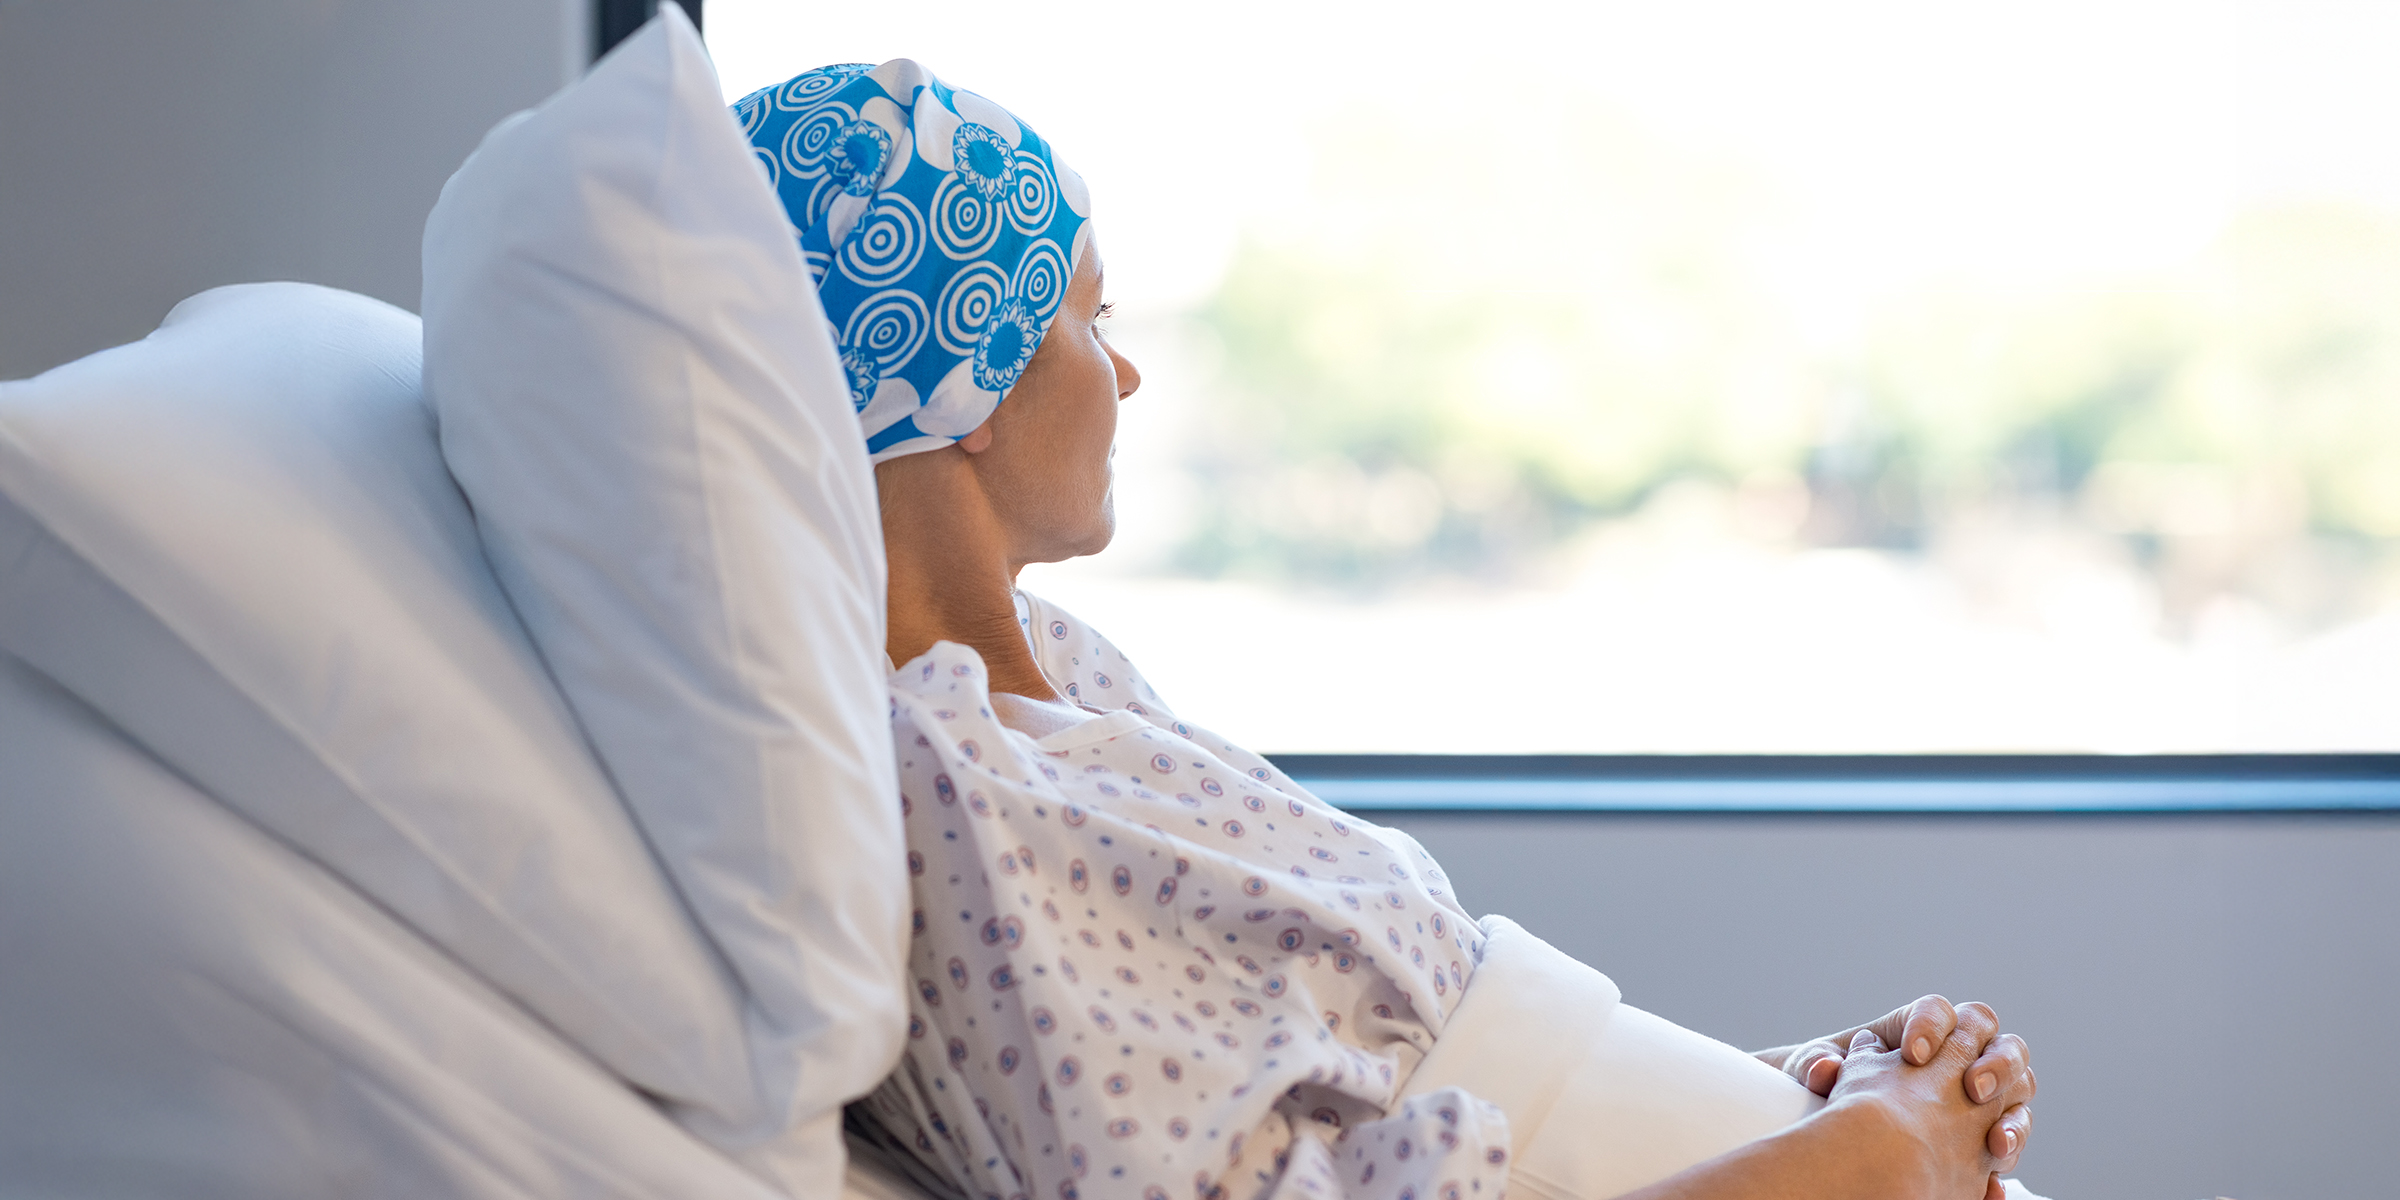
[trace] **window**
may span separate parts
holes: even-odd
[[[904,26],[881,11],[713,0],[708,29],[730,99],[821,62],[909,56],[1025,115],[1092,184],[1120,344],[1146,373],[1119,437],[1120,544],[1099,559],[1029,570],[1024,582],[1109,630],[1186,713],[1266,750],[1470,753],[2092,751],[2223,752],[2400,750],[2400,214],[2400,12],[2372,5],[2099,2],[1936,7],[1895,2],[1491,5],[922,5]]]

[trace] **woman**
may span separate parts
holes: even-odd
[[[1083,185],[1040,137],[1004,109],[902,61],[814,70],[735,106],[815,269],[877,474],[890,572],[888,650],[916,911],[911,1038],[902,1068],[857,1111],[870,1130],[961,1195],[1496,1198],[1503,1190],[1599,1198],[1640,1177],[1639,1197],[1971,1197],[1998,1192],[2030,1129],[2024,1047],[1981,1007],[1928,998],[1858,1030],[1756,1056],[1798,1083],[1728,1077],[1727,1094],[1766,1095],[1763,1124],[1661,1168],[1625,1175],[1626,1148],[1565,1119],[1627,1039],[1688,1049],[1711,1044],[1617,1003],[1613,986],[1499,919],[1475,922],[1415,841],[1332,810],[1261,759],[1175,716],[1119,651],[1068,615],[1013,587],[1021,566],[1098,552],[1113,536],[1110,457],[1118,403],[1139,388],[1140,373],[1101,336],[1103,273]]]

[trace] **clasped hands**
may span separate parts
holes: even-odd
[[[1867,1024],[1799,1044],[1754,1052],[1755,1057],[1791,1076],[1818,1095],[1840,1100],[1846,1095],[1872,1093],[1893,1104],[1897,1118],[1921,1125],[1925,1135],[1996,1108],[1998,1114],[1984,1131],[1981,1160],[1987,1200],[2004,1200],[2000,1175],[2014,1170],[2032,1130],[2029,1100],[2036,1089],[2026,1044],[2018,1035],[2000,1033],[1994,1010],[1976,1001],[1954,1006],[1940,995],[1929,995]],[[1942,1156],[1957,1167],[1959,1146]]]

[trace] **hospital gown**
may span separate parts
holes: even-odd
[[[1053,686],[1094,715],[1039,741],[995,719],[979,654],[944,642],[895,673],[891,694],[914,898],[909,1038],[902,1066],[860,1109],[886,1142],[971,1197],[1019,1198],[1498,1200],[1507,1176],[1509,1139],[1503,1113],[1455,1088],[1402,1099],[1402,1090],[1470,983],[1483,935],[1447,890],[1439,867],[1411,837],[1340,814],[1260,758],[1176,717],[1120,652],[1071,616],[1033,597],[1019,597],[1019,618]]]

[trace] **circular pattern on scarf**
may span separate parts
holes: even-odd
[[[930,322],[924,301],[906,289],[890,289],[875,295],[853,312],[842,334],[843,359],[847,368],[853,348],[872,367],[877,381],[889,370],[910,360],[925,340]],[[852,374],[853,404],[862,407],[873,396],[873,386],[866,388],[862,397],[857,375]]]
[[[755,132],[767,117],[772,101],[762,92],[745,97],[733,107],[745,137]]]
[[[1006,186],[1010,221],[1018,231],[1029,236],[1039,236],[1047,230],[1056,212],[1058,204],[1058,188],[1047,163],[1035,155],[1019,152],[1016,157],[1014,173]]]
[[[1065,254],[1056,243],[1043,240],[1030,245],[1010,284],[1010,295],[1023,301],[1044,325],[1057,310],[1070,279],[1070,271]],[[1096,676],[1102,687],[1108,686],[1104,676]]]
[[[858,284],[873,286],[891,283],[908,274],[916,265],[925,241],[924,219],[906,197],[892,193],[881,194],[845,240],[836,260],[842,274]]]
[[[836,102],[828,102],[790,124],[779,143],[781,160],[788,170],[798,175],[809,175],[819,170],[841,131],[857,120],[857,112],[849,106]]]
[[[771,95],[775,107],[787,112],[798,112],[806,110],[850,81],[871,71],[873,65],[860,63],[830,65],[805,72],[779,86],[761,91],[753,96]]]
[[[950,259],[971,260],[988,252],[998,239],[1003,227],[1001,207],[972,183],[957,175],[951,175],[938,185],[931,204],[935,243]]]
[[[936,335],[944,349],[956,355],[973,355],[994,313],[1008,292],[1008,282],[996,267],[987,262],[976,262],[950,279],[936,303]]]
[[[808,186],[808,194],[800,206],[811,226],[822,227],[834,200],[844,195],[838,183],[828,176],[820,174]],[[803,241],[804,249],[809,244],[804,234]],[[822,288],[822,277],[820,276],[820,291]],[[829,253],[828,262],[833,257]]]

